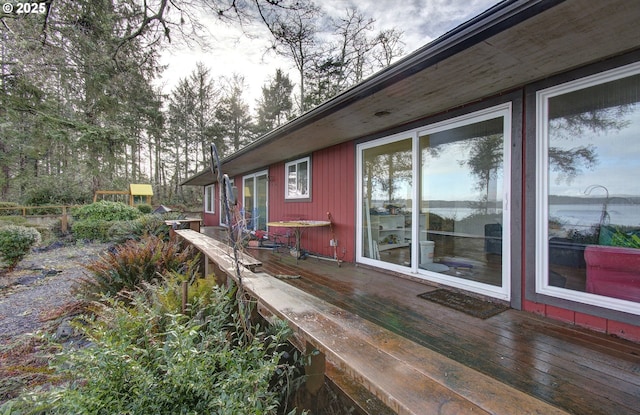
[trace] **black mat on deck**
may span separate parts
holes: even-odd
[[[438,289],[417,295],[422,298],[456,310],[460,311],[477,318],[486,319],[507,310],[509,307],[504,305],[478,299],[464,294],[443,289]]]

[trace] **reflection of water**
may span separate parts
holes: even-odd
[[[585,226],[598,225],[602,212],[602,205],[549,205],[549,215],[550,219],[559,221],[562,225]],[[640,205],[609,205],[607,211],[609,215],[609,223],[613,225],[634,226],[640,225]]]

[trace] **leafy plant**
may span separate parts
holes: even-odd
[[[640,236],[637,230],[626,231],[620,228],[616,228],[615,232],[611,236],[611,245],[615,246],[640,249]]]
[[[139,211],[143,214],[149,214],[151,213],[153,209],[151,205],[147,204],[140,204],[136,206]]]
[[[0,253],[3,261],[7,262],[9,270],[13,270],[17,264],[23,259],[33,246],[41,241],[41,235],[36,229],[28,227],[12,225],[9,225],[4,227],[0,228]]]
[[[113,221],[108,221],[93,219],[88,219],[84,220],[72,222],[71,229],[76,239],[80,239],[105,242],[110,240],[109,231],[113,225]]]
[[[139,241],[131,240],[110,250],[97,261],[85,266],[91,272],[91,276],[82,279],[78,286],[77,291],[89,298],[98,298],[102,295],[114,296],[124,290],[133,290],[143,282],[151,282],[162,278],[162,276],[174,271],[190,274],[195,271],[197,260],[191,248],[183,249],[178,242],[166,241],[152,235],[147,235]]]
[[[120,414],[191,414],[206,413],[229,414],[276,414],[283,407],[280,381],[297,370],[283,360],[283,350],[290,347],[286,342],[291,332],[283,322],[265,330],[256,325],[249,337],[237,323],[235,294],[219,287],[209,292],[206,303],[194,317],[165,312],[162,307],[158,307],[154,296],[140,291],[134,294],[130,306],[114,300],[112,308],[98,318],[86,320],[84,325],[78,325],[92,343],[91,347],[63,352],[54,366],[57,372],[67,378],[66,386],[26,394],[7,403],[0,410],[14,414],[67,414],[71,413]]]
[[[142,213],[137,209],[120,202],[100,201],[73,210],[73,216],[77,221],[86,220],[101,220],[105,221],[132,220],[138,218]]]

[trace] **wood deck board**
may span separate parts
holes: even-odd
[[[270,277],[260,279],[260,273],[245,280],[245,287],[270,306],[273,313],[302,329],[322,351],[342,368],[349,371],[357,380],[370,388],[393,409],[399,413],[423,414],[427,413],[560,414],[567,413],[542,402],[429,349],[422,347],[379,326],[321,300],[286,283]]]
[[[569,372],[560,370],[542,360],[544,367],[535,367],[536,362],[529,364],[510,358],[509,351],[499,347],[489,356],[482,356],[482,349],[478,348],[479,339],[470,339],[468,330],[464,335],[449,332],[444,333],[435,325],[431,324],[425,325],[422,321],[411,318],[405,310],[392,311],[380,303],[368,301],[367,305],[361,304],[358,308],[359,313],[383,312],[383,315],[401,315],[405,329],[399,327],[394,323],[394,331],[421,344],[428,344],[430,348],[446,356],[453,358],[463,364],[498,379],[509,379],[509,384],[523,391],[537,390],[536,396],[549,402],[566,401],[570,403],[580,399],[584,394],[584,390],[577,390],[571,386],[574,376]],[[342,302],[335,299],[331,302],[345,309],[353,309],[353,304],[349,305],[346,301]],[[389,321],[384,319],[368,318],[383,327],[389,327]],[[591,405],[578,406],[574,404],[574,409],[581,413],[587,413],[590,409]],[[602,402],[602,407],[609,407],[611,401],[607,399]],[[596,386],[590,392],[598,392],[602,390],[601,384]],[[414,330],[418,325],[422,326],[420,330]],[[627,400],[618,396],[618,401]],[[313,291],[307,287],[304,291]],[[527,373],[526,377],[522,377],[522,373]],[[561,400],[556,397],[561,394]]]
[[[346,263],[339,269],[334,263],[312,259],[295,263],[295,259],[263,250],[250,251],[261,260],[265,271],[272,274],[300,275],[302,278],[286,282],[373,322],[490,377],[501,380],[521,391],[544,400],[575,414],[640,414],[640,345],[597,333],[528,313],[510,310],[486,320],[481,320],[418,298],[417,294],[433,289],[432,286]]]
[[[473,319],[472,324],[458,312],[417,299],[407,297],[407,293],[384,286],[385,297],[376,298],[371,294],[355,293],[352,285],[335,276],[346,271],[358,275],[361,270],[327,270],[324,264],[315,262],[310,266],[334,275],[328,276],[306,270],[308,263],[302,264],[289,264],[287,259],[274,259],[265,264],[265,271],[303,275],[301,279],[288,282],[344,308],[355,312],[414,341],[454,358],[462,363],[498,379],[507,379],[512,386],[568,409],[571,413],[640,413],[639,394],[640,347],[626,342],[597,335],[584,334],[563,325],[515,311],[508,311],[488,320]],[[391,307],[389,299],[399,295],[404,296],[408,305],[404,307]],[[401,316],[402,326],[390,324],[385,315]],[[414,307],[422,308],[422,312],[415,311]],[[431,314],[439,317],[426,319]],[[478,358],[484,352],[486,356]]]
[[[196,231],[188,229],[182,229],[180,230],[174,230],[176,234],[185,239],[190,241],[197,249],[206,254],[209,250],[213,255],[217,256],[224,253],[230,262],[233,257],[233,251],[231,247],[223,243]],[[240,264],[244,267],[253,271],[258,267],[262,265],[262,262],[254,258],[240,249],[238,252]]]

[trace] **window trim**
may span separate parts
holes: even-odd
[[[284,198],[288,201],[292,201],[311,200],[312,176],[312,169],[311,156],[307,156],[302,158],[290,161],[285,163],[284,168]],[[305,162],[307,163],[307,195],[290,195],[288,183],[289,183],[288,171],[290,166],[294,165],[299,166],[297,165],[301,164]],[[298,180],[298,177],[295,178]]]
[[[535,124],[536,128],[535,137],[535,166],[536,170],[535,177],[535,239],[534,288],[535,294],[572,302],[618,311],[635,315],[640,315],[640,306],[634,302],[601,295],[562,288],[549,285],[548,222],[549,217],[548,204],[548,170],[549,166],[548,155],[549,140],[548,135],[548,103],[550,98],[635,75],[640,74],[640,61],[553,85],[536,91],[535,96]]]
[[[356,153],[356,262],[415,276],[422,279],[473,292],[506,301],[520,301],[513,291],[514,287],[519,288],[519,284],[513,281],[514,275],[512,268],[513,260],[512,256],[516,253],[512,246],[513,238],[510,231],[504,231],[503,239],[502,285],[498,287],[469,280],[456,280],[444,278],[434,273],[430,273],[419,269],[416,261],[408,268],[363,256],[363,243],[360,233],[363,227],[362,184],[362,167],[364,150],[407,139],[412,139],[413,179],[420,178],[420,165],[417,161],[420,135],[426,133],[433,133],[497,117],[504,117],[504,144],[503,209],[504,229],[512,230],[512,219],[514,206],[511,202],[512,190],[512,178],[513,160],[511,150],[515,138],[513,133],[514,113],[514,100],[506,100],[490,106],[484,106],[475,111],[463,112],[456,116],[418,125],[414,128],[357,144]],[[418,180],[414,180],[412,199],[417,202],[419,189]],[[418,210],[412,207],[412,224],[419,223]],[[418,244],[413,244],[411,257],[418,258]],[[412,228],[412,240],[417,240],[417,228],[414,224]]]
[[[215,204],[216,198],[215,196],[216,192],[216,188],[215,184],[211,184],[204,187],[204,212],[208,214],[216,214]]]

